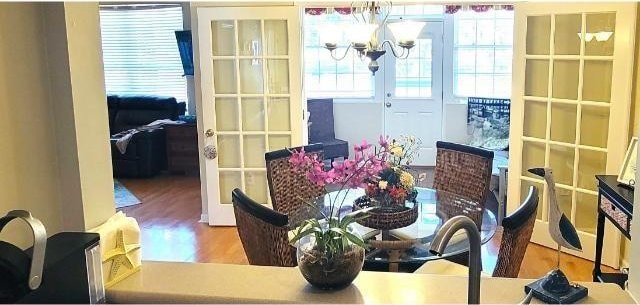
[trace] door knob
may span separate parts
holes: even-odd
[[[389,108],[392,106],[391,102],[388,102],[388,100],[385,104],[386,107]]]
[[[205,136],[208,137],[213,137],[215,134],[213,130],[214,129],[207,129],[205,132]]]

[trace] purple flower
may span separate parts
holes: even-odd
[[[362,152],[372,147],[372,145],[370,144],[365,140],[364,139],[360,145],[354,145],[354,148],[355,152]]]

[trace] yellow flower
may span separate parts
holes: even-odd
[[[414,178],[410,173],[406,172],[402,172],[400,175],[400,182],[403,187],[407,189],[413,188],[415,183]]]
[[[387,188],[388,182],[384,180],[380,180],[378,183],[378,187],[383,190]]]
[[[394,145],[390,149],[390,153],[395,156],[399,157],[403,157],[404,156],[404,152],[402,148],[402,147]]]

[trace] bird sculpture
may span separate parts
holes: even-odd
[[[532,168],[528,170],[531,173],[541,177],[546,181],[547,185],[546,187],[549,199],[548,208],[548,226],[549,232],[552,238],[558,245],[558,251],[563,247],[577,251],[582,251],[582,246],[576,230],[572,223],[560,209],[557,199],[555,187],[555,181],[553,176],[553,172],[551,168]]]
[[[555,182],[551,168],[546,167],[544,168],[531,168],[527,170],[533,174],[543,178],[546,182],[546,188],[548,196],[548,227],[549,233],[552,238],[557,244],[557,262],[555,270],[550,271],[546,276],[530,284],[525,287],[525,292],[533,292],[533,296],[539,298],[548,303],[572,303],[581,299],[586,296],[588,292],[585,287],[575,284],[570,283],[563,272],[560,269],[560,255],[562,247],[577,251],[582,251],[582,246],[579,237],[575,228],[568,218],[560,209],[556,193]]]

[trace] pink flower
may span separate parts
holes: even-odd
[[[364,139],[360,145],[354,145],[354,148],[355,152],[362,152],[372,147],[372,145],[370,144],[365,140]]]
[[[387,149],[388,149],[389,145],[388,141],[388,137],[384,137],[383,135],[380,135],[378,143],[382,148]]]

